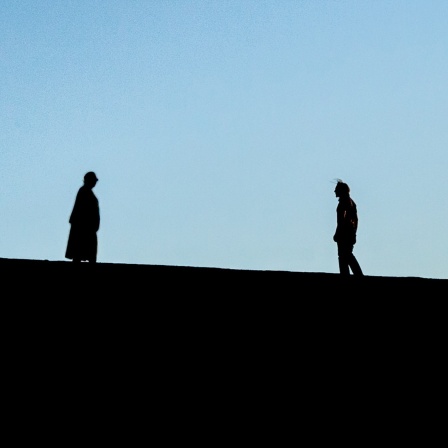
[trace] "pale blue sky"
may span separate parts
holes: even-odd
[[[0,5],[0,172],[2,180],[0,199],[0,258],[64,260],[71,208],[85,173],[93,169],[100,179],[94,190],[101,204],[98,262],[337,273],[337,247],[332,238],[336,223],[335,178],[348,182],[359,213],[358,241],[354,251],[366,275],[448,278],[448,174],[448,1],[444,0],[85,0],[1,0]]]

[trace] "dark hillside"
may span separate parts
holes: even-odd
[[[398,300],[413,297],[423,299],[446,298],[448,280],[413,277],[384,277],[372,276],[343,278],[339,274],[327,273],[312,273],[281,271],[259,271],[213,268],[174,266],[107,263],[99,263],[92,265],[85,263],[77,265],[67,261],[55,261],[0,258],[0,266],[5,286],[22,293],[21,297],[32,296],[43,293],[45,297],[72,300],[77,293],[80,298],[97,301],[103,299],[133,301],[143,300],[161,304],[165,301],[208,299],[210,302],[233,301],[245,302],[267,300],[276,303],[289,300],[295,303],[335,299],[373,301],[388,299]]]
[[[15,259],[0,259],[3,284],[3,311],[9,310],[11,320],[14,316],[27,332],[29,328],[59,327],[61,333],[71,328],[82,336],[91,331],[152,332],[158,330],[167,336],[177,335],[184,338],[199,331],[204,340],[216,332],[232,337],[241,332],[277,335],[286,332],[302,332],[309,330],[317,337],[330,333],[334,336],[343,334],[349,327],[353,336],[370,330],[379,336],[403,328],[433,331],[445,327],[446,304],[448,289],[448,280],[413,277],[380,277],[372,276],[343,278],[338,274],[277,271],[257,271],[193,267],[104,263],[75,265],[71,262]]]
[[[370,276],[345,278],[333,273],[312,273],[281,271],[258,271],[214,268],[108,263],[99,263],[92,265],[85,263],[77,265],[67,261],[8,259],[2,258],[0,262],[5,295],[16,298],[11,303],[24,303],[44,304],[56,299],[57,307],[81,306],[88,305],[90,310],[100,306],[106,313],[114,303],[124,312],[135,312],[137,318],[144,309],[175,310],[182,309],[193,318],[198,315],[192,311],[197,305],[201,314],[208,310],[220,314],[233,313],[237,315],[243,311],[262,312],[264,306],[266,319],[277,313],[283,313],[286,320],[302,310],[323,311],[335,308],[335,312],[341,311],[349,305],[351,312],[358,308],[371,313],[383,307],[389,310],[416,302],[423,308],[441,306],[447,298],[448,280],[413,277],[386,277]]]
[[[444,383],[444,366],[448,280],[413,278],[370,277],[342,279],[338,274],[231,270],[226,269],[99,263],[95,265],[33,260],[0,259],[3,289],[2,303],[4,382],[11,397],[10,406],[16,414],[32,415],[39,428],[56,426],[67,435],[106,420],[119,427],[140,425],[147,412],[152,412],[157,422],[171,434],[173,422],[184,431],[203,433],[204,424],[213,431],[214,425],[248,428],[248,419],[281,426],[299,416],[320,435],[321,412],[331,415],[329,421],[347,425],[346,417],[351,418],[348,431],[385,420],[396,426],[396,415],[414,416],[419,409],[427,410],[427,397],[438,397]],[[46,408],[52,409],[51,421],[46,420]]]

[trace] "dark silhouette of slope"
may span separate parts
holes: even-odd
[[[269,299],[272,303],[288,300],[296,302],[334,299],[361,300],[408,299],[415,296],[424,299],[444,298],[447,292],[448,280],[413,277],[392,277],[366,276],[358,278],[354,276],[344,277],[339,274],[325,273],[311,273],[284,271],[268,271],[176,266],[108,263],[84,263],[76,264],[66,261],[28,260],[24,259],[8,259],[0,258],[0,263],[5,285],[31,295],[43,293],[46,297],[64,298],[68,299],[75,294],[84,299],[119,299],[128,301],[143,300],[150,302],[177,301],[181,299],[191,301],[200,298],[208,299],[212,302],[227,301],[252,301]]]
[[[439,397],[444,385],[441,381],[444,343],[446,339],[445,321],[448,280],[380,277],[343,278],[338,274],[239,270],[191,267],[100,263],[95,264],[58,261],[0,259],[3,289],[2,302],[4,381],[14,398],[12,402],[34,418],[44,418],[48,427],[48,408],[53,409],[51,423],[65,429],[69,419],[75,426],[69,430],[79,431],[79,412],[96,426],[99,417],[123,427],[123,423],[132,420],[133,427],[145,417],[141,406],[154,410],[170,432],[173,422],[194,420],[193,426],[203,431],[204,423],[213,428],[218,420],[228,425],[230,415],[246,426],[248,417],[271,424],[279,419],[282,427],[293,418],[296,429],[297,408],[309,420],[315,434],[322,430],[322,407],[334,423],[350,417],[351,424],[364,428],[366,421],[373,421],[377,430],[379,408],[382,418],[396,425],[397,414],[411,418],[420,407],[427,414],[427,397]]]
[[[411,277],[342,276],[338,274],[279,271],[258,271],[194,267],[108,263],[75,263],[63,261],[0,259],[3,284],[3,316],[17,338],[24,338],[32,344],[40,340],[40,346],[49,346],[61,350],[82,346],[86,356],[100,356],[102,350],[124,350],[136,357],[148,350],[186,353],[199,349],[211,352],[230,346],[235,356],[251,356],[251,350],[275,350],[278,355],[291,356],[298,350],[307,351],[340,344],[364,351],[376,343],[397,345],[397,337],[409,341],[418,335],[420,341],[433,335],[433,343],[446,338],[440,333],[445,327],[446,303],[448,280]]]

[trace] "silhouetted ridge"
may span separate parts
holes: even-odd
[[[102,298],[134,300],[138,299],[149,301],[162,298],[172,300],[202,298],[221,301],[225,294],[226,300],[269,300],[273,302],[288,299],[293,301],[338,299],[351,300],[363,300],[406,299],[415,298],[426,299],[445,298],[448,285],[448,280],[413,277],[390,277],[366,276],[358,278],[354,276],[345,277],[335,273],[311,273],[284,271],[268,271],[176,266],[127,264],[116,263],[76,264],[69,261],[59,261],[12,259],[1,258],[0,263],[5,283],[9,287],[33,294],[43,293],[50,297],[71,297],[75,292],[83,298],[93,297],[96,301]],[[348,284],[355,288],[352,293],[347,287]]]

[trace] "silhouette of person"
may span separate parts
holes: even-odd
[[[356,237],[358,226],[358,217],[356,204],[350,196],[350,189],[348,185],[341,180],[338,179],[334,192],[339,201],[336,211],[337,217],[337,225],[333,240],[337,243],[339,268],[340,274],[345,275],[350,275],[350,269],[354,275],[362,276],[363,273],[357,260],[353,253],[353,249],[356,242]]]
[[[85,174],[84,179],[84,185],[79,188],[69,220],[70,226],[70,230],[65,254],[65,258],[71,259],[75,262],[88,261],[91,263],[96,263],[97,257],[97,247],[98,245],[97,234],[100,224],[100,217],[99,202],[92,190],[95,186],[98,180],[97,175],[91,171]]]

